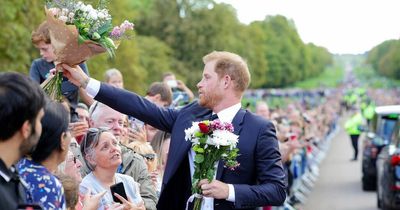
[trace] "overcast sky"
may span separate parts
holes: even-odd
[[[216,0],[216,2],[223,2],[228,3],[235,7],[240,21],[247,24],[255,20],[263,20],[266,15],[275,15],[279,14],[293,20],[300,36],[305,43],[313,42],[314,44],[325,47],[332,53],[347,53],[354,54],[363,53],[368,50],[386,40],[400,38],[400,0]]]

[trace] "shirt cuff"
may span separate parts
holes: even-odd
[[[234,186],[232,184],[228,184],[229,192],[228,198],[226,200],[231,202],[235,202],[235,193]]]
[[[100,89],[101,84],[98,80],[91,78],[90,78],[85,90],[86,90],[86,91],[90,97],[94,98],[98,93]]]

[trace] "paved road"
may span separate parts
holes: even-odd
[[[305,210],[377,210],[376,203],[376,192],[363,192],[361,186],[361,158],[355,162],[351,162],[350,159],[353,154],[349,137],[345,134],[343,127],[343,119],[342,121],[340,131],[335,138],[332,139],[332,143],[327,155],[320,166],[320,175],[305,205],[298,209]]]

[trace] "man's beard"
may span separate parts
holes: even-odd
[[[35,129],[35,125],[31,124],[31,132],[30,136],[26,139],[24,140],[19,149],[21,155],[23,155],[32,154],[32,153],[35,149],[40,137],[40,135],[38,135]]]
[[[218,94],[217,92],[210,92],[212,93],[204,94],[203,92],[202,96],[199,101],[200,106],[206,107],[207,108],[212,109],[222,100],[223,96],[222,94]]]

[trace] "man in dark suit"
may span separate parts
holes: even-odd
[[[190,142],[184,140],[184,129],[191,127],[193,121],[209,119],[213,113],[223,122],[232,122],[235,134],[239,135],[239,141],[238,146],[240,155],[237,159],[240,164],[234,171],[224,168],[223,163],[219,163],[215,179],[210,183],[206,180],[201,180],[200,185],[202,190],[202,194],[206,197],[202,205],[202,209],[253,209],[258,206],[280,205],[284,202],[286,195],[285,190],[284,177],[275,129],[272,123],[261,118],[241,108],[241,98],[250,81],[250,74],[246,63],[240,56],[227,52],[213,52],[202,58],[205,64],[202,79],[197,85],[199,94],[199,101],[194,102],[179,110],[160,108],[139,96],[133,93],[108,86],[88,77],[78,68],[72,68],[64,65],[66,76],[75,84],[83,87],[98,100],[121,112],[135,117],[157,128],[171,133],[171,144],[168,156],[168,160],[164,175],[161,192],[158,204],[158,209],[180,210],[185,208],[187,200],[191,194],[191,178],[194,171],[193,156]]]

